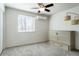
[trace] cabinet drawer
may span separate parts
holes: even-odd
[[[58,40],[66,44],[70,45],[70,33],[69,32],[62,31],[58,32],[59,36],[58,34]]]
[[[65,50],[68,51],[69,47],[68,49],[68,45],[56,43],[54,43],[55,45],[56,46]]]
[[[62,45],[61,48],[63,48],[63,49],[68,51],[69,50],[68,45]]]

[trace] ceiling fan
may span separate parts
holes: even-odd
[[[45,5],[42,3],[37,3],[39,7],[37,8],[38,7],[34,8],[31,9],[38,9],[38,13],[40,13],[42,11],[50,12],[51,11],[47,8],[54,6],[54,4],[53,3],[46,5]]]

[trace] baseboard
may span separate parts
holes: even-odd
[[[17,47],[24,46],[32,45],[41,43],[48,42],[50,40],[45,40],[47,41],[38,42],[26,44],[14,46],[10,47],[6,47],[5,49]]]

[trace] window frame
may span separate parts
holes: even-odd
[[[18,32],[35,32],[35,24],[36,24],[36,21],[34,16],[28,16],[28,15],[18,15]],[[32,22],[32,23],[30,23],[30,25],[29,25],[29,22]],[[27,26],[28,25],[28,27]],[[31,27],[33,27],[31,28]],[[28,24],[27,24],[28,23]],[[29,27],[30,26],[30,27]]]

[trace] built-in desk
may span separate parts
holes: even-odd
[[[50,42],[51,42],[57,46],[58,46],[66,50],[74,50],[75,48],[75,31],[68,31],[56,30],[52,30],[50,31],[49,32],[49,36]]]

